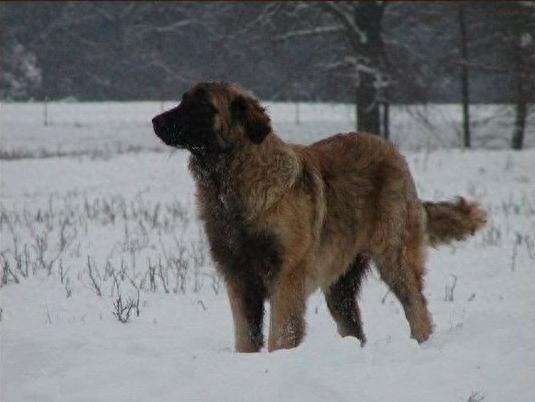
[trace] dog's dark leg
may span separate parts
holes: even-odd
[[[264,301],[266,297],[266,291],[264,286],[258,283],[233,283],[229,281],[227,284],[227,289],[234,322],[235,348],[237,352],[258,352],[263,346],[264,342],[263,331]]]
[[[324,289],[324,293],[328,308],[337,325],[338,331],[342,337],[349,336],[353,336],[357,338],[361,341],[361,346],[365,345],[366,339],[363,330],[357,298],[359,293],[361,284],[369,265],[369,257],[359,254],[351,264],[345,274],[340,277],[336,282],[326,289]]]

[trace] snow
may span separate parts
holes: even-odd
[[[233,324],[225,291],[207,255],[206,242],[195,216],[193,184],[186,167],[187,154],[163,148],[151,132],[150,118],[162,108],[161,103],[49,104],[49,126],[42,126],[42,104],[3,104],[0,109],[1,150],[24,151],[26,158],[0,160],[0,263],[8,262],[19,283],[9,274],[0,287],[0,401],[276,401],[420,401],[535,401],[535,234],[535,148],[519,152],[504,150],[462,150],[451,148],[458,138],[452,128],[455,106],[431,109],[437,135],[421,141],[425,133],[421,125],[400,112],[391,132],[419,132],[401,142],[423,199],[447,199],[459,194],[480,200],[490,215],[486,229],[465,243],[429,251],[425,291],[436,330],[430,339],[420,346],[411,338],[401,307],[373,270],[363,287],[360,302],[367,343],[362,349],[357,339],[339,337],[321,294],[314,294],[307,304],[307,336],[298,349],[242,355],[233,352]],[[346,105],[302,105],[296,125],[294,105],[274,104],[270,106],[275,125],[283,137],[307,143],[324,135],[351,129],[350,110]],[[124,324],[115,319],[113,304],[119,293],[126,300],[137,298],[137,285],[141,311]],[[89,274],[88,258],[103,296],[97,295]],[[39,265],[39,244],[44,262],[51,262],[50,271]],[[481,107],[480,121],[497,110]],[[501,129],[489,123],[480,135]],[[51,154],[46,158],[35,158],[42,148]],[[72,156],[53,157],[58,149]],[[23,268],[15,268],[17,252]],[[24,261],[30,261],[27,275]],[[532,133],[527,144],[535,143]]]

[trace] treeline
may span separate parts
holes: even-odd
[[[26,2],[0,3],[2,71],[0,93],[3,99],[57,99],[72,97],[83,100],[122,99],[172,99],[193,82],[212,79],[238,81],[269,100],[319,100],[354,101],[356,79],[372,72],[375,86],[382,86],[390,99],[399,102],[458,102],[461,98],[460,70],[462,65],[468,66],[471,97],[474,102],[510,102],[514,101],[518,58],[525,54],[525,64],[532,63],[535,52],[535,8],[533,3],[508,1],[483,3],[390,3],[386,2],[340,3],[281,3],[93,2]],[[461,60],[462,47],[458,9],[463,4],[466,22],[468,59]],[[379,12],[379,31],[375,33],[359,27],[360,32],[350,32],[351,24],[374,23]],[[532,66],[522,76],[532,102],[534,92]],[[374,40],[384,48],[370,52],[364,47]]]
[[[6,2],[0,3],[0,98],[10,100],[78,99],[93,100],[177,99],[183,91],[197,81],[216,80],[240,82],[265,100],[338,101],[355,103],[359,128],[388,136],[388,105],[392,103],[463,102],[465,112],[465,131],[469,129],[468,104],[473,103],[512,103],[516,105],[517,125],[524,130],[528,103],[535,101],[535,3],[527,1],[480,2],[404,2],[362,1],[358,2]],[[470,146],[467,132],[464,146]]]

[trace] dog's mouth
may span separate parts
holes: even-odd
[[[190,151],[193,154],[197,156],[204,156],[207,152],[207,147],[203,144],[194,144],[184,141],[184,133],[175,127],[170,127],[164,130],[155,128],[154,129],[155,134],[168,146],[178,149]]]
[[[178,128],[174,123],[170,126],[166,127],[159,126],[157,122],[153,122],[153,129],[158,138],[163,141],[166,145],[177,148],[185,148],[187,144],[183,144],[180,140],[181,134]]]

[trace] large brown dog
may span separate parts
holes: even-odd
[[[234,321],[236,350],[240,352],[258,352],[264,344],[263,329],[264,301],[269,298],[271,310],[268,350],[296,347],[305,334],[304,316],[307,297],[319,287],[324,292],[328,307],[337,324],[340,335],[357,337],[363,345],[365,341],[356,297],[370,260],[374,261],[382,278],[402,304],[413,336],[419,343],[425,341],[432,333],[432,325],[422,290],[426,247],[464,239],[485,224],[485,212],[474,202],[468,202],[461,198],[454,202],[423,202],[419,200],[406,161],[394,146],[376,136],[363,133],[339,134],[306,147],[287,144],[271,131],[270,119],[255,97],[234,84],[200,83],[185,93],[179,106],[155,117],[153,123],[155,133],[168,145],[191,151],[190,168],[196,182],[198,204],[216,266],[225,279]]]

